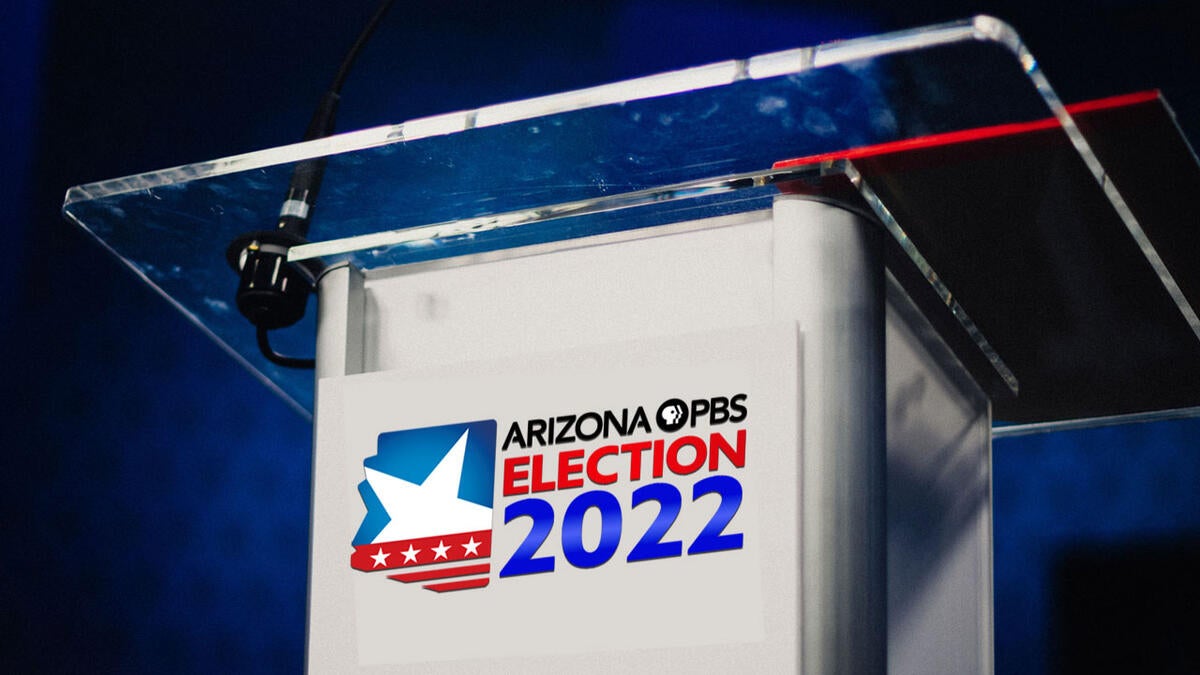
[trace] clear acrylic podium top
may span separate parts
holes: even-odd
[[[874,215],[890,234],[888,265],[993,395],[998,420],[1035,422],[1200,406],[1200,278],[1191,259],[1200,248],[1200,211],[1177,196],[1200,191],[1200,169],[1164,103],[1152,93],[1064,107],[1013,30],[993,17],[976,19],[769,54],[550,96],[428,118],[71,188],[63,211],[273,388],[301,409],[312,410],[312,372],[279,368],[259,355],[252,326],[237,313],[233,298],[237,278],[225,261],[225,248],[239,234],[273,227],[296,162],[328,157],[308,244],[292,248],[290,260],[350,261],[365,270],[768,207],[781,190],[820,192]],[[302,324],[273,334],[281,352],[310,355],[314,349],[315,315],[311,308]]]

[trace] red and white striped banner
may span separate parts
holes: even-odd
[[[380,542],[356,546],[351,557],[351,567],[365,572],[417,568],[410,572],[389,574],[388,578],[407,583],[428,582],[421,585],[424,589],[440,592],[484,587],[489,583],[491,530],[484,530],[389,542]]]

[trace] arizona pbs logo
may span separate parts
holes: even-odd
[[[499,569],[498,578],[553,572],[559,559],[576,568],[589,569],[616,564],[742,549],[744,537],[734,520],[744,496],[740,475],[747,457],[746,393],[689,400],[667,399],[651,418],[643,405],[512,421],[497,453],[497,422],[489,420],[381,433],[376,454],[364,460],[365,479],[358,487],[367,512],[352,545],[351,567],[362,572],[387,572],[387,578],[440,592],[480,588],[489,585],[493,531],[493,497],[498,463],[502,463],[503,525],[529,519],[522,541]],[[645,532],[623,534],[629,514],[649,502],[658,504],[658,514]],[[708,512],[706,524],[698,531],[671,530],[680,513],[694,509]],[[599,523],[599,542],[585,538],[584,520],[590,513]],[[630,495],[613,488],[616,483],[639,485]],[[562,545],[547,540],[557,526]]]
[[[389,572],[387,578],[406,583],[419,583],[427,590],[443,592],[485,587],[489,583],[492,530],[492,516],[496,434],[495,419],[382,433],[378,439],[377,454],[364,459],[365,480],[357,487],[368,512],[352,542],[351,568],[365,572]]]

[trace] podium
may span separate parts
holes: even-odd
[[[1200,182],[1200,174],[1164,103],[1152,92],[1064,107],[1011,27],[983,18],[779,53],[438,117],[72,188],[63,210],[300,411],[316,411],[307,663],[310,671],[621,671],[988,672],[991,668],[990,445],[992,434],[1115,416],[1142,416],[1200,406],[1200,279],[1186,262],[1195,207],[1169,198]],[[269,364],[234,306],[225,248],[235,237],[273,223],[295,165],[323,158],[326,172],[309,242],[286,250],[287,259],[310,276],[320,299],[300,325],[277,332],[280,352],[316,355],[316,375]]]

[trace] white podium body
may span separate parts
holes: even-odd
[[[312,672],[793,672],[888,670],[895,672],[991,672],[990,412],[987,400],[894,283],[884,283],[876,226],[847,211],[798,197],[780,197],[774,209],[604,236],[360,273],[346,266],[329,272],[321,281],[308,660]],[[404,501],[451,474],[456,498],[476,459],[453,459],[460,428],[495,449],[484,527],[431,522],[424,501]],[[430,428],[450,433],[410,479],[387,477],[403,453],[420,456]],[[690,418],[672,433],[658,411],[674,399],[685,403]],[[374,510],[413,528],[361,533]],[[490,530],[490,544],[482,549],[453,534]],[[455,466],[429,470],[445,454]],[[388,445],[408,432],[411,445]]]

